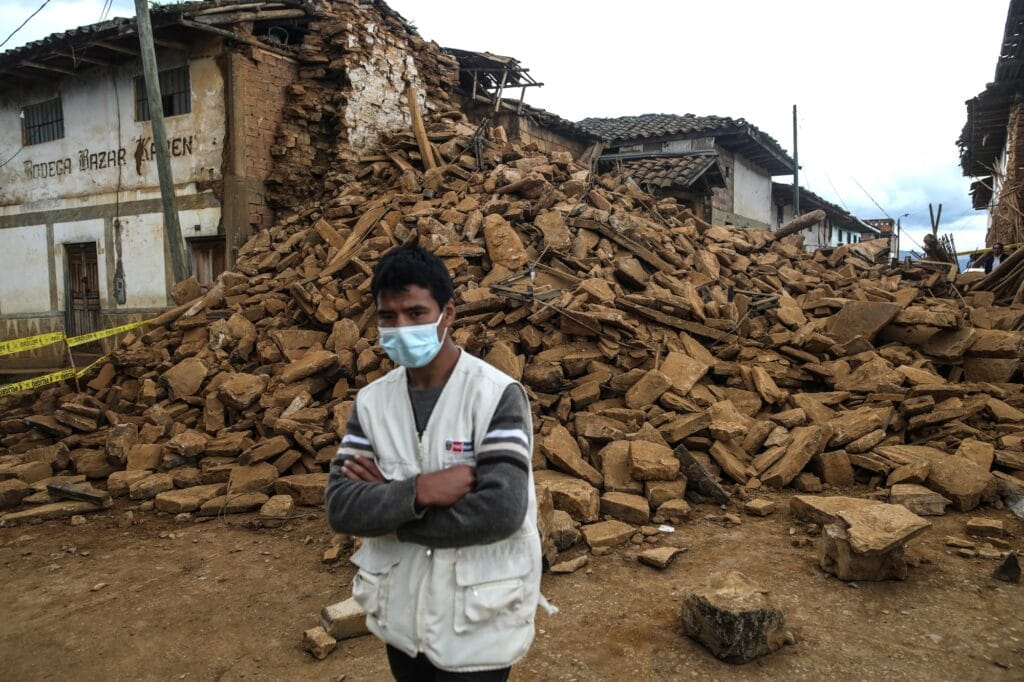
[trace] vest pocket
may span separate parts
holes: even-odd
[[[374,619],[382,629],[386,628],[391,576],[392,571],[399,559],[391,553],[379,551],[370,545],[368,540],[360,550],[352,556],[351,561],[360,568],[352,582],[352,596],[366,612],[368,617]]]
[[[513,628],[530,622],[536,605],[526,598],[526,579],[531,572],[531,560],[528,552],[502,556],[488,552],[463,549],[462,556],[456,563],[456,583],[454,629],[457,634],[464,634],[478,630],[506,627]]]

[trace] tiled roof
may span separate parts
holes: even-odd
[[[633,142],[641,142],[646,140],[695,138],[705,136],[713,136],[717,145],[741,154],[769,171],[771,175],[787,175],[793,173],[794,161],[774,138],[764,133],[745,120],[726,117],[666,114],[645,114],[637,116],[629,116],[614,118],[587,118],[580,121],[580,125],[602,138],[612,147]]]
[[[610,143],[642,139],[647,138],[720,131],[741,129],[749,124],[744,119],[734,119],[726,117],[666,114],[645,114],[636,116],[626,116],[614,118],[585,118],[578,123]]]
[[[698,180],[704,176],[710,186],[725,186],[718,163],[718,155],[714,151],[680,156],[648,158],[622,161],[621,166],[623,173],[630,176],[642,188],[655,191],[659,189],[688,189]]]
[[[813,192],[801,186],[800,191],[800,200],[802,212],[808,209],[820,209],[826,212],[833,223],[848,229],[864,234],[872,233],[880,234],[881,230],[876,226],[857,218],[841,207],[824,199]],[[777,203],[788,204],[792,203],[793,189],[793,184],[773,182],[773,197]]]

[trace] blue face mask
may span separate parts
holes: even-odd
[[[410,368],[419,368],[428,364],[436,357],[442,346],[444,335],[440,339],[437,334],[437,328],[444,316],[443,311],[437,322],[428,324],[398,327],[379,327],[380,344],[390,359],[400,365]]]

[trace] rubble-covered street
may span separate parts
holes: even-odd
[[[397,367],[383,348],[371,283],[376,266],[392,248],[418,246],[440,258],[454,286],[452,341],[525,387],[534,433],[524,427],[521,468],[543,554],[543,594],[561,613],[537,611],[535,643],[509,679],[1019,679],[1024,668],[1024,609],[1018,556],[1024,525],[1024,248],[993,258],[986,270],[961,267],[936,218],[922,258],[902,258],[894,220],[865,221],[808,191],[800,211],[799,163],[776,140],[743,118],[671,114],[566,120],[511,97],[539,84],[514,58],[438,46],[383,2],[281,0],[266,7],[227,1],[152,8],[158,45],[192,54],[162,86],[192,96],[192,81],[208,77],[215,102],[195,102],[213,134],[167,145],[178,166],[190,272],[178,278],[164,232],[143,136],[133,170],[117,168],[113,207],[20,209],[0,215],[8,235],[103,234],[66,245],[40,242],[47,272],[0,303],[4,386],[0,386],[0,653],[10,679],[388,679],[388,662],[351,585],[364,538],[329,531],[324,492],[359,391]],[[78,78],[65,46],[129,55],[135,22],[116,19],[0,53],[0,70],[38,66]],[[499,587],[512,603],[465,607],[468,620],[506,617],[523,602],[523,579],[485,581],[457,557],[452,590],[475,594],[477,582]],[[40,145],[64,139],[61,129],[25,119]],[[173,129],[193,109],[171,94],[164,111]],[[61,184],[25,190],[23,176],[3,189],[35,201]],[[475,463],[483,432],[449,446]],[[1004,210],[994,224],[1014,235],[1023,221]],[[990,142],[965,129],[964,158]],[[755,177],[761,205],[753,208],[739,179]],[[372,580],[384,580],[402,560],[388,555]],[[145,132],[149,114],[138,107],[132,125]],[[154,192],[122,207],[121,192]],[[68,310],[31,311],[32,298]]]

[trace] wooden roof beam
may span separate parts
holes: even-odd
[[[64,52],[58,52],[59,56],[69,59],[75,62],[83,62],[107,67],[111,66],[111,62],[84,55]]]
[[[189,52],[189,46],[184,43],[161,38],[154,37],[154,44],[163,47],[183,52]]]
[[[139,56],[139,49],[128,46],[117,44],[107,41],[98,41],[92,44],[94,45],[110,51],[135,56]]]
[[[61,67],[44,64],[29,60],[22,60],[19,65],[36,69],[50,71],[68,75],[77,75],[77,72],[73,70]]]

